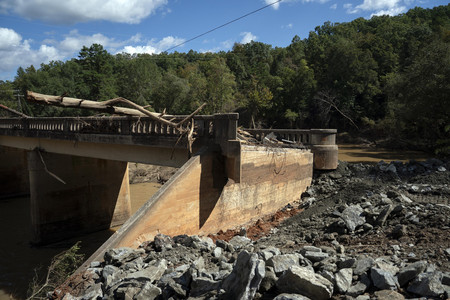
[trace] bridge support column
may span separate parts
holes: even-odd
[[[29,177],[27,163],[27,155],[25,150],[14,148],[0,146],[0,198],[10,197],[24,195],[29,195]]]
[[[39,244],[44,244],[90,232],[106,229],[123,224],[131,216],[131,208],[129,192],[128,171],[128,163],[115,161],[32,151],[28,153],[28,161],[30,182],[31,216],[34,237],[33,242]]]

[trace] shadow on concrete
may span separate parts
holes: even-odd
[[[202,228],[205,223],[208,219],[216,205],[219,199],[223,189],[226,184],[228,179],[225,170],[225,158],[222,156],[209,153],[209,154],[201,156],[201,174],[199,208],[200,209],[199,216],[199,228]]]

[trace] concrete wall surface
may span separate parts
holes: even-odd
[[[158,233],[169,235],[190,234],[208,234],[241,226],[265,215],[273,213],[287,204],[300,199],[301,194],[311,184],[312,174],[313,154],[307,150],[243,146],[241,154],[241,183],[236,183],[225,175],[226,158],[215,152],[202,151],[193,157],[143,206],[100,248],[91,257],[84,265],[88,264],[94,260],[102,260],[105,250],[122,246],[131,247],[138,247],[142,242],[150,240]]]
[[[35,151],[28,152],[28,161],[30,180],[31,217],[34,237],[33,242],[39,244],[47,243],[90,232],[106,229],[123,224],[131,216],[131,209],[128,178],[128,162],[122,162],[42,152]],[[56,175],[62,182],[52,175]]]
[[[9,147],[0,146],[0,198],[16,196],[29,194],[29,178],[27,162],[27,151]]]

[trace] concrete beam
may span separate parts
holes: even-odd
[[[8,146],[31,151],[38,148],[44,151],[59,154],[70,155],[120,161],[136,162],[163,166],[180,167],[188,160],[188,153],[186,149],[172,148],[162,148],[151,146],[124,144],[115,144],[87,142],[76,142],[65,140],[38,138],[23,137],[15,136],[0,136],[0,146]]]

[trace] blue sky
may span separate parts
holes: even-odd
[[[275,0],[88,0],[0,0],[0,80],[13,80],[18,67],[38,66],[53,60],[66,60],[77,56],[83,45],[89,46],[94,43],[102,44],[111,54],[123,52],[134,53],[158,53],[214,28],[277,1]],[[280,47],[288,46],[295,35],[305,38],[311,30],[327,21],[336,22],[347,22],[359,17],[369,18],[374,15],[386,14],[396,15],[416,6],[428,8],[440,5],[447,5],[449,1],[435,0],[284,0],[174,49],[179,52],[186,52],[192,49],[199,52],[214,52],[231,50],[234,43],[246,43],[253,40]]]

